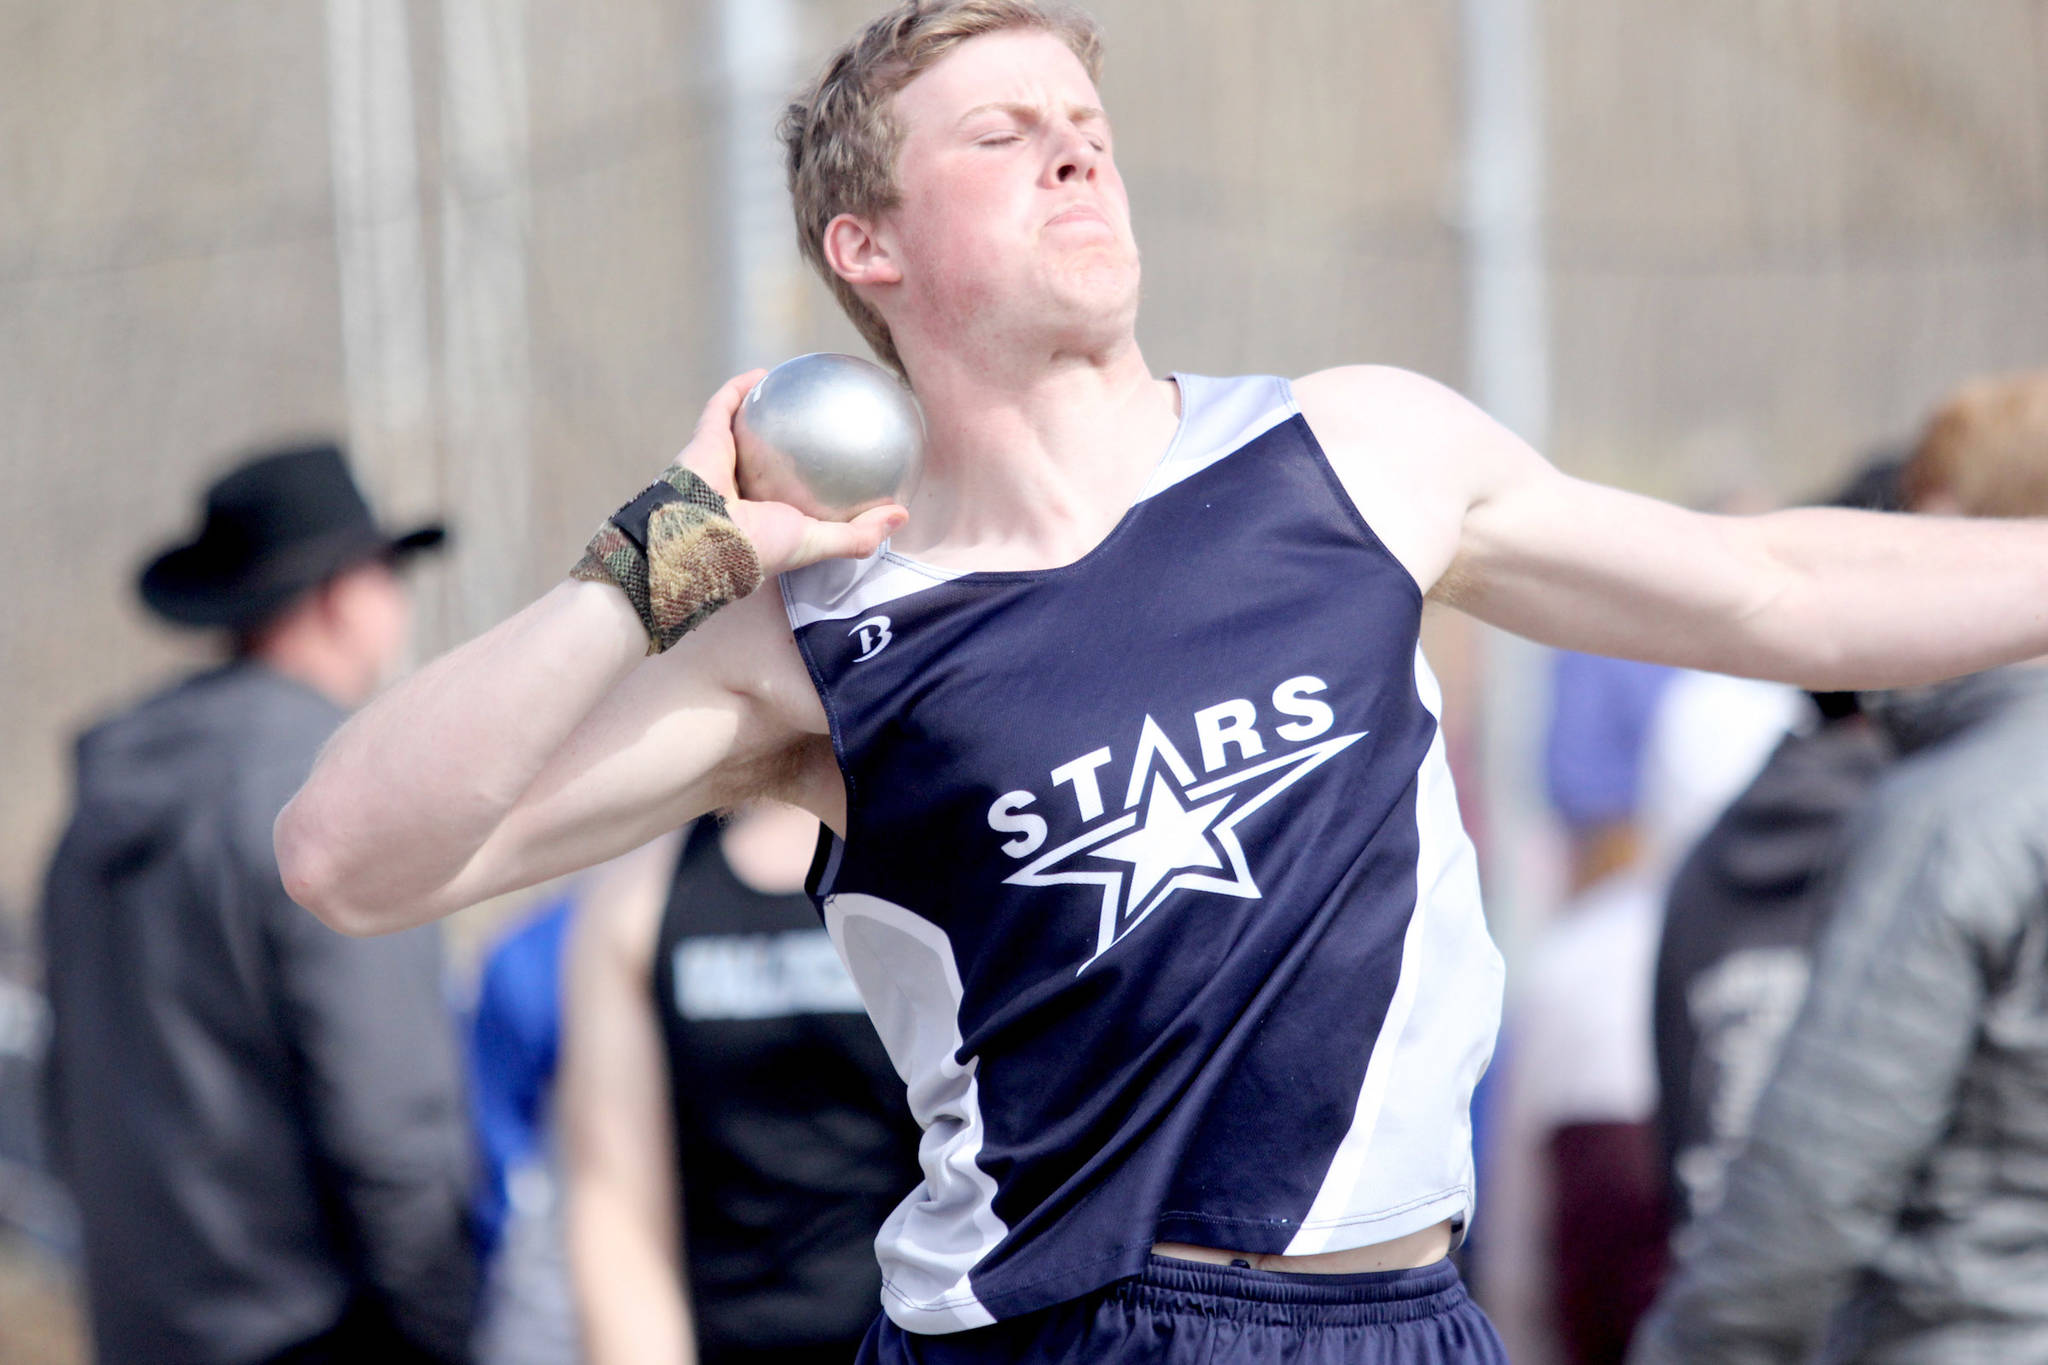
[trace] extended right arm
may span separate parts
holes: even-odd
[[[338,733],[275,827],[279,866],[291,895],[333,927],[357,935],[409,927],[502,892],[609,858],[750,789],[763,765],[805,737],[761,683],[775,651],[788,651],[789,637],[772,593],[756,593],[711,617],[667,652],[646,658],[649,630],[622,591],[607,584],[569,580],[502,624],[431,664],[359,713]],[[726,496],[732,520],[753,546],[767,577],[819,558],[870,554],[906,515],[897,507],[878,508],[845,525],[816,522],[781,504],[741,502],[734,493],[731,417],[757,374],[732,380],[713,397],[680,460]]]

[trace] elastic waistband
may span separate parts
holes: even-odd
[[[1447,1259],[1422,1268],[1343,1274],[1284,1273],[1154,1256],[1138,1276],[1120,1282],[1112,1290],[1112,1297],[1169,1311],[1191,1312],[1246,1321],[1299,1322],[1302,1308],[1312,1310],[1313,1322],[1325,1325],[1365,1325],[1412,1321],[1450,1311],[1468,1301],[1457,1267]]]

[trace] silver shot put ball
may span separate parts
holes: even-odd
[[[786,502],[817,518],[843,522],[872,507],[907,500],[921,471],[926,436],[921,412],[910,390],[891,373],[866,360],[837,353],[813,353],[787,360],[770,371],[745,397],[734,420],[739,492],[745,500]]]

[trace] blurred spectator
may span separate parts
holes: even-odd
[[[469,1036],[470,1096],[482,1162],[474,1219],[479,1249],[488,1259],[502,1239],[512,1200],[511,1188],[522,1171],[547,1163],[550,1138],[550,1114],[561,1032],[561,971],[573,899],[565,896],[539,908],[507,931],[486,955],[479,977]]]
[[[1658,958],[1655,1008],[1661,1132],[1672,1215],[1679,1227],[1718,1205],[1725,1165],[1747,1137],[1749,1117],[1807,987],[1811,948],[1825,918],[1825,875],[1837,854],[1842,825],[1875,781],[1887,756],[1887,742],[1856,710],[1836,703],[1815,730],[1786,737],[1752,784],[1710,830],[1674,880]]]
[[[553,1107],[561,1030],[562,968],[575,899],[565,896],[532,913],[503,936],[484,959],[470,1031],[471,1101],[482,1159],[475,1219],[485,1274],[477,1352],[481,1365],[565,1365],[578,1359],[576,1316],[570,1289],[560,1216]]]
[[[1749,1142],[1727,1169],[1723,1201],[1700,1219],[1689,1255],[1644,1328],[1634,1362],[1797,1362],[1812,1358],[1899,1362],[2048,1360],[2048,980],[2048,669],[2037,663],[1874,698],[1870,713],[1902,755],[1852,819],[1807,997],[1757,1106]],[[1913,510],[1988,516],[2048,516],[2048,373],[1972,383],[1937,412],[1904,474]]]
[[[1637,821],[1644,746],[1657,706],[1677,669],[1647,663],[1565,651],[1556,655],[1552,671],[1552,709],[1545,742],[1544,768],[1548,796],[1569,840],[1569,890],[1579,892],[1633,863],[1639,853]]]
[[[42,995],[35,989],[17,919],[4,905],[0,905],[0,1228],[12,1226],[48,1236],[53,1231],[37,1213],[42,1156],[32,1078],[39,1068],[47,1036],[48,1010]]]
[[[1684,1223],[1718,1205],[1724,1167],[1746,1138],[1755,1102],[1806,990],[1812,946],[1825,919],[1827,873],[1837,860],[1842,825],[1873,784],[1890,752],[1886,738],[1863,718],[1854,694],[1815,694],[1816,725],[1786,737],[1750,786],[1711,828],[1674,877],[1659,951],[1655,1008],[1661,1131],[1667,1184],[1682,1251]],[[1902,458],[1887,455],[1870,461],[1830,503],[1865,510],[1900,511]]]
[[[78,744],[76,810],[47,873],[41,924],[53,1026],[46,1089],[52,1154],[80,1209],[92,1328],[100,1360],[205,1363],[464,1360],[473,1313],[474,1265],[466,1218],[471,1166],[454,1033],[443,1001],[439,939],[432,928],[370,941],[341,938],[288,900],[273,861],[271,823],[348,707],[364,702],[400,657],[409,613],[397,562],[442,540],[438,525],[395,538],[378,528],[334,446],[274,451],[240,466],[210,487],[201,533],[152,561],[140,580],[144,602],[171,623],[229,633],[234,657],[93,728]]]
[[[571,1255],[592,1365],[697,1359],[708,1365],[796,1365],[849,1361],[881,1304],[874,1240],[885,1218],[919,1183],[917,1137],[900,1082],[802,883],[819,825],[792,807],[760,806],[725,827],[708,818],[691,828],[678,859],[672,840],[627,857],[589,897],[574,929],[562,1105],[570,1173]]]
[[[1674,865],[1723,804],[1745,785],[1799,715],[1796,690],[1717,675],[1666,670],[1646,711],[1631,716],[1651,680],[1639,677],[1630,691],[1604,685],[1602,706],[1559,694],[1550,741],[1552,790],[1574,814],[1575,865],[1585,882],[1538,934],[1517,974],[1510,1011],[1494,1239],[1514,1305],[1502,1316],[1518,1360],[1556,1357],[1576,1365],[1621,1361],[1635,1321],[1654,1296],[1663,1274],[1667,1226],[1655,1124],[1656,1076],[1651,1049],[1651,988],[1665,893]],[[1591,757],[1560,739],[1559,730],[1593,736]],[[1595,670],[1559,670],[1561,689]]]

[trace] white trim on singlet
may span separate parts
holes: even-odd
[[[1209,377],[1176,373],[1172,376],[1181,391],[1182,419],[1175,438],[1138,497],[1140,504],[1227,456],[1293,416],[1298,410],[1288,380],[1275,376]]]
[[[780,575],[780,586],[793,631],[820,621],[862,618],[893,601],[959,576],[961,571],[948,572],[889,553],[887,541],[875,555],[860,560],[828,559]]]
[[[888,1216],[875,1241],[883,1278],[882,1306],[892,1321],[909,1332],[942,1333],[988,1325],[996,1319],[978,1300],[970,1283],[970,1273],[1009,1231],[994,1209],[997,1184],[977,1163],[987,1133],[979,1104],[977,1057],[961,1064],[959,1012],[963,989],[951,942],[941,928],[901,906],[869,894],[828,894],[822,905],[827,928],[905,1087],[910,1113],[923,1130],[918,1150],[924,1181]]]
[[[1462,824],[1440,724],[1417,775],[1416,819],[1418,832],[1416,906],[1406,931],[1399,980],[1370,1058],[1349,1131],[1338,1147],[1310,1209],[1285,1253],[1298,1256],[1386,1242],[1452,1218],[1469,1225],[1474,1198],[1469,1107],[1465,1102],[1491,1057],[1504,978],[1502,960],[1487,930],[1481,906],[1476,854]],[[1441,721],[1441,690],[1418,646],[1415,657],[1416,687],[1424,706]]]
[[[1134,503],[1134,507],[1227,456],[1299,412],[1287,379],[1273,376],[1209,377],[1175,373],[1172,377],[1180,392],[1181,419],[1166,451]],[[968,570],[944,568],[896,553],[887,541],[874,555],[862,560],[828,559],[780,575],[780,587],[792,629],[800,629],[821,621],[862,619],[901,598],[963,576]]]

